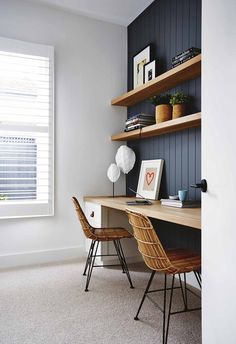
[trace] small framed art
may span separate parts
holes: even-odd
[[[139,194],[145,198],[153,200],[157,200],[158,199],[160,186],[163,167],[164,161],[163,159],[157,159],[155,160],[143,160],[141,166],[136,197],[140,197],[137,195]]]
[[[156,76],[156,60],[154,60],[150,62],[146,64],[145,63],[144,70],[144,81],[145,83],[155,78]]]
[[[135,88],[139,86],[144,84],[144,65],[148,63],[150,60],[150,45],[149,45],[133,57],[133,87]]]

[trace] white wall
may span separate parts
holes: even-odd
[[[235,109],[236,89],[236,22],[235,18],[236,10],[236,0],[209,0],[203,2],[203,66],[202,93],[203,97],[202,154],[202,176],[208,180],[208,192],[203,195],[203,229],[202,233],[203,247],[203,344],[236,344],[236,328],[235,324],[236,300],[235,296],[236,284],[235,269],[236,255],[236,227],[235,223],[236,205],[235,195],[236,189],[236,160],[235,156],[236,140],[236,113]]]
[[[55,87],[56,91],[55,104],[55,216],[47,218],[0,220],[0,266],[10,266],[75,257],[84,252],[84,237],[78,224],[70,199],[73,194],[82,200],[83,195],[108,195],[112,193],[112,186],[106,176],[106,170],[110,163],[114,161],[115,152],[119,145],[110,141],[110,134],[121,131],[125,118],[126,110],[110,107],[110,100],[114,97],[125,91],[127,74],[126,65],[126,28],[119,26],[71,14],[25,1],[0,0],[0,36],[38,43],[51,45],[55,47],[55,74],[56,78]],[[115,187],[116,192],[124,193],[125,181],[122,177]]]

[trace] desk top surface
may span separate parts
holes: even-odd
[[[130,209],[144,214],[149,217],[178,224],[198,229],[201,229],[201,208],[179,208],[163,206],[161,205],[160,201],[153,201],[153,205],[140,205],[130,206],[125,203],[129,201],[135,200],[135,197],[124,197],[90,196],[85,196],[84,201],[98,204],[102,206],[114,209],[125,211],[125,209]]]

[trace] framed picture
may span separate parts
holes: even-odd
[[[158,199],[160,186],[163,167],[164,161],[163,159],[159,159],[155,160],[143,160],[141,166],[139,177],[137,192],[138,193],[145,198],[153,200],[157,200]],[[140,197],[137,194],[136,197]]]
[[[133,58],[133,87],[135,88],[139,86],[144,84],[144,65],[150,62],[150,45],[149,45],[136,55]]]
[[[145,83],[155,78],[156,76],[156,60],[154,60],[150,62],[146,64],[145,63],[144,70],[144,81]]]

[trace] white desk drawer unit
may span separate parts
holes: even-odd
[[[96,228],[106,227],[107,225],[107,209],[104,208],[97,204],[89,202],[85,202],[85,214],[91,226],[95,227]],[[109,254],[109,245],[111,245],[107,242],[104,242],[99,245],[97,253],[98,255],[103,254]],[[85,247],[87,252],[89,251],[90,243],[91,245],[91,241],[90,239],[86,239]],[[97,258],[97,262],[101,263],[106,259],[102,258]]]
[[[99,205],[93,203],[87,202],[85,204],[85,214],[91,226],[100,228],[102,225],[102,207]]]
[[[108,208],[92,202],[86,201],[85,204],[85,214],[91,226],[98,228],[107,227],[122,227],[131,230],[128,220],[127,216],[125,213],[118,210]],[[127,261],[127,262],[131,262],[140,261],[141,257],[137,249],[136,241],[132,238],[133,239],[122,239],[122,245]],[[113,242],[102,242],[99,246],[97,254],[116,254],[114,247]],[[113,262],[118,260],[114,257],[103,257],[99,263],[108,263],[109,261]],[[91,243],[91,239],[86,239],[86,251],[88,252]]]

